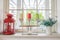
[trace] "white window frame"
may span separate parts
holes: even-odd
[[[57,17],[57,0],[51,0],[51,10],[52,12],[51,13],[52,17]],[[5,17],[7,15],[5,14],[9,12],[9,0],[4,0],[4,9],[3,9],[5,13],[4,16]],[[53,27],[52,28],[53,32],[57,32],[57,24]],[[17,29],[18,31],[20,30],[18,29]],[[24,10],[24,9],[23,8],[23,10]],[[47,15],[48,15],[48,14],[47,13]]]

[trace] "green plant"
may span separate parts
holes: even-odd
[[[48,26],[52,27],[57,21],[57,20],[50,18],[46,20],[43,20],[41,24],[47,26],[48,28]]]

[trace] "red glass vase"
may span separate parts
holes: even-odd
[[[31,20],[31,13],[28,13],[27,16],[28,20]]]

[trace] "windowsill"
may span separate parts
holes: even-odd
[[[8,38],[8,37],[12,38],[13,37],[18,38],[16,37],[25,38],[60,38],[60,34],[55,34],[49,35],[45,34],[35,35],[20,35],[20,33],[17,33],[13,35],[0,35],[0,37]]]

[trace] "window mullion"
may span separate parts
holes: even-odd
[[[56,4],[57,0],[51,0],[51,6],[52,4],[51,8],[52,14],[51,12],[52,17],[56,19],[57,21],[56,15],[57,17],[56,10],[57,12],[56,6],[57,2]],[[56,22],[55,26],[52,27],[52,32],[57,32],[57,24]]]
[[[45,3],[45,8],[49,9],[49,0],[46,0]],[[49,18],[49,11],[44,10],[46,11],[45,12],[46,18]]]

